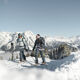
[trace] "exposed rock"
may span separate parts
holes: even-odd
[[[56,48],[52,49],[49,53],[50,60],[51,59],[60,59],[66,57],[70,55],[71,51],[70,47],[66,44],[62,44]]]

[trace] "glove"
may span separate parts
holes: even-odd
[[[24,50],[28,52],[28,49],[24,48]]]
[[[31,55],[33,58],[34,54],[34,51],[32,50]]]

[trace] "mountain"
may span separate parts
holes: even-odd
[[[80,45],[80,36],[72,37],[68,38],[62,37],[53,37],[45,36],[44,39],[45,37],[46,46],[49,47],[54,48],[54,47],[63,43],[65,43],[69,45],[74,47],[78,47],[79,49]],[[12,41],[16,47],[17,42],[16,44],[17,37],[19,32],[12,32],[14,33],[8,32],[0,32],[0,47],[5,46],[6,46],[6,49],[10,49],[11,45],[10,44]],[[31,31],[28,31],[24,32],[23,33],[21,32],[25,38],[26,39],[26,43],[30,49],[31,50],[32,50],[35,40],[35,33],[34,35]]]
[[[76,37],[71,37],[67,38],[63,37],[45,37],[46,43],[48,46],[52,46],[55,47],[53,46],[58,45],[64,43],[65,43],[69,45],[77,48],[79,45],[80,47],[80,36],[74,36]]]
[[[3,46],[3,45],[8,43],[12,38],[11,33],[7,32],[0,32],[0,47]]]

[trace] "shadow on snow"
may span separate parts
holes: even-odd
[[[22,65],[22,67],[23,67],[31,69],[33,68],[42,69],[46,69],[50,71],[55,71],[56,69],[60,69],[59,70],[63,67],[65,67],[65,65],[68,65],[72,62],[76,62],[78,60],[74,58],[74,54],[73,54],[71,55],[70,56],[63,59],[57,60],[52,60],[49,62],[47,62],[47,65],[38,65],[40,66],[30,65],[32,66]],[[29,63],[29,62],[28,61],[28,63]],[[31,64],[31,63],[30,62],[30,64]],[[66,68],[67,68],[67,67],[66,66]]]

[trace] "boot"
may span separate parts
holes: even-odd
[[[47,62],[42,62],[42,65],[45,65],[46,63]]]
[[[39,64],[38,61],[35,61],[35,64],[38,65]]]

